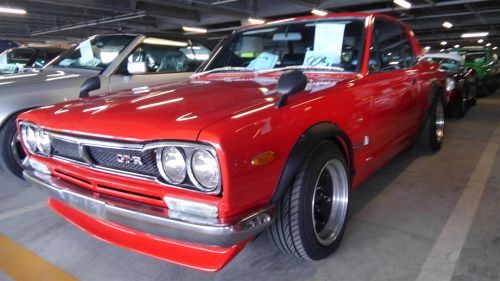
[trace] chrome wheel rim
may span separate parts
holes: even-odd
[[[11,152],[14,160],[19,167],[22,167],[24,161],[26,157],[26,155],[22,147],[20,138],[17,132],[16,131],[12,138],[10,144]]]
[[[335,158],[325,163],[316,181],[312,201],[312,217],[314,233],[319,243],[325,246],[331,245],[341,233],[346,217],[348,202],[348,178],[343,163]]]
[[[444,135],[444,127],[445,121],[444,110],[443,106],[441,102],[439,102],[436,107],[435,117],[436,137],[438,143],[441,143]]]

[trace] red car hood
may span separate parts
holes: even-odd
[[[193,80],[188,82],[164,85],[155,87],[144,87],[49,106],[23,114],[19,119],[28,119],[44,127],[61,132],[105,138],[138,141],[167,139],[190,140],[196,140],[200,131],[207,126],[222,119],[276,100],[279,96],[275,93],[276,79],[272,77],[246,78],[214,80]],[[310,81],[307,91],[314,91],[333,86],[341,79],[337,77],[336,79]]]

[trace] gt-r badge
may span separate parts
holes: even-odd
[[[120,163],[137,165],[142,166],[143,164],[141,157],[122,154],[117,154],[116,157],[116,161]]]

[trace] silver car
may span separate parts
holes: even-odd
[[[159,37],[152,37],[141,34],[113,34],[93,36],[84,41],[57,57],[41,70],[32,72],[0,76],[0,163],[3,169],[21,178],[25,155],[18,140],[16,125],[16,118],[21,112],[38,107],[97,94],[102,94],[112,91],[182,81],[188,79],[189,75],[209,56],[209,49],[203,45],[187,39],[175,39]]]

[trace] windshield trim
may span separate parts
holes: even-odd
[[[196,72],[204,72],[210,70],[206,68],[208,68],[211,64],[219,55],[221,51],[227,47],[233,41],[235,37],[245,32],[251,31],[259,29],[265,29],[273,27],[299,23],[318,22],[326,21],[359,20],[364,22],[368,16],[341,16],[337,17],[314,18],[310,19],[309,18],[303,19],[295,19],[283,22],[277,21],[266,24],[255,26],[244,27],[234,31],[231,35],[227,37],[218,44],[214,49],[210,58],[205,61]],[[360,51],[358,55],[358,60],[359,62],[355,71],[350,71],[350,73],[361,73],[362,68],[364,61],[364,55],[366,43],[367,31],[367,25],[363,23],[362,35],[361,33]]]

